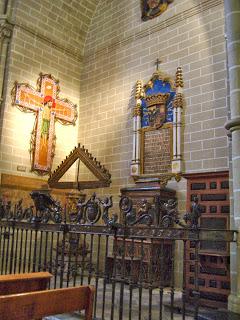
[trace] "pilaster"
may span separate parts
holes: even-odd
[[[8,21],[6,17],[4,18],[0,18],[0,107],[1,105],[3,100],[4,84],[4,80],[6,73],[6,68],[8,52],[9,45],[12,34],[12,26]]]
[[[233,186],[232,190],[233,194],[232,208],[233,212],[233,223],[238,229],[240,225],[240,0],[224,0],[225,8],[225,15],[227,39],[228,70],[229,78],[230,111],[230,118],[224,127],[231,132],[232,144],[232,166]],[[240,270],[240,240],[238,239],[237,249],[235,253],[232,249],[231,256],[231,275],[234,281],[237,285],[232,287],[232,291],[228,301],[228,306],[229,310],[240,313],[240,273],[237,271]]]

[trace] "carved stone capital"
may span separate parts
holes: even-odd
[[[13,27],[10,23],[9,24],[7,20],[3,20],[1,21],[0,19],[0,39],[6,38],[10,38],[12,34]]]
[[[238,130],[240,130],[240,117],[234,117],[236,118],[230,119],[230,120],[226,122],[225,127],[225,128],[231,132]]]

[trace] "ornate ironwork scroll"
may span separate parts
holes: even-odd
[[[166,228],[173,227],[174,225],[179,223],[178,213],[177,208],[177,202],[173,199],[166,200],[162,200],[161,201],[159,197],[155,197],[155,201],[154,205],[153,205],[145,199],[141,199],[136,205],[136,208],[133,208],[132,200],[126,196],[122,196],[119,204],[121,215],[122,215],[124,224],[129,226],[140,225],[156,226]]]
[[[2,20],[4,21],[0,21],[0,41],[3,38],[10,38],[12,34],[13,26],[6,20]]]
[[[40,223],[46,223],[51,222],[56,223],[69,222],[72,224],[94,226],[101,220],[106,227],[115,228],[122,228],[127,226],[132,227],[141,225],[150,226],[154,228],[159,227],[165,229],[170,229],[177,225],[179,225],[186,229],[194,230],[198,229],[198,221],[201,214],[201,207],[198,202],[198,198],[194,198],[190,212],[185,214],[182,221],[180,220],[177,208],[177,202],[175,199],[161,200],[157,195],[153,205],[145,199],[141,199],[134,208],[131,198],[122,195],[119,202],[121,221],[118,223],[118,214],[109,212],[113,205],[112,196],[108,197],[107,196],[102,199],[97,197],[96,193],[93,193],[91,197],[85,201],[81,195],[75,206],[72,206],[70,212],[66,212],[66,205],[65,208],[49,194],[49,190],[34,190],[30,194],[34,204],[26,208],[23,207],[23,200],[21,199],[13,206],[11,201],[5,201],[0,198],[0,219],[20,221],[24,220],[29,222]]]
[[[38,191],[31,191],[30,195],[35,205],[36,211],[36,215],[32,217],[33,221],[41,221],[46,223],[50,220],[54,221],[56,223],[61,223],[62,221],[62,212],[63,210],[61,206],[60,202],[53,199],[50,194],[44,192]]]
[[[199,225],[199,219],[201,215],[202,210],[201,208],[201,204],[200,206],[198,197],[194,197],[193,200],[191,207],[191,209],[190,213],[186,213],[184,216],[184,220],[190,227],[190,228],[194,229],[198,229]]]

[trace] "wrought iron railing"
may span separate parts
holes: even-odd
[[[53,280],[51,284],[53,288],[69,286],[74,286],[78,284],[93,284],[96,289],[94,312],[94,319],[174,319],[176,297],[181,302],[177,310],[181,310],[182,319],[185,319],[187,311],[186,304],[190,302],[194,311],[192,316],[196,319],[199,311],[200,292],[199,285],[200,272],[199,253],[201,249],[201,243],[216,242],[228,243],[236,241],[236,232],[228,230],[219,230],[199,229],[196,222],[200,213],[198,205],[190,212],[186,223],[179,218],[176,209],[176,203],[170,202],[162,203],[157,199],[153,210],[144,200],[140,205],[140,212],[134,210],[130,199],[125,197],[120,199],[120,207],[121,221],[117,222],[117,216],[109,213],[112,203],[111,197],[100,200],[95,194],[87,201],[80,200],[76,205],[76,211],[69,212],[47,194],[39,192],[31,195],[35,205],[24,209],[21,200],[14,206],[1,200],[0,209],[0,249],[1,255],[0,274],[42,271],[48,271],[53,274]],[[186,283],[187,246],[190,240],[193,245],[194,282],[191,291],[187,290]],[[180,261],[183,261],[182,276],[180,278],[177,268]],[[176,248],[181,246],[182,250],[178,253]],[[177,223],[177,227],[173,227],[173,223]],[[182,290],[178,290],[181,283]]]

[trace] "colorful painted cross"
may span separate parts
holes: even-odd
[[[72,124],[74,125],[77,118],[77,106],[75,105],[67,99],[59,99],[58,95],[59,91],[59,85],[57,80],[49,74],[40,74],[37,84],[38,88],[36,90],[28,84],[20,83],[15,83],[15,86],[12,91],[12,96],[13,104],[20,108],[23,111],[36,113],[36,120],[31,142],[32,170],[42,174],[50,173],[54,154],[55,142],[55,121],[57,120],[63,124]]]

